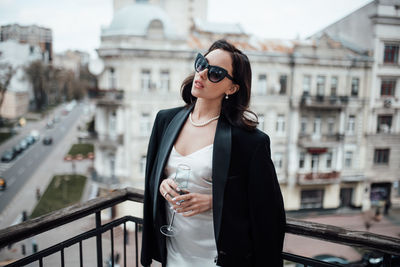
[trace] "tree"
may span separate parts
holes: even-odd
[[[44,106],[46,103],[46,94],[45,90],[46,70],[47,67],[39,60],[31,62],[28,66],[24,67],[25,71],[25,75],[26,77],[30,82],[33,88],[35,107],[36,110],[41,110]]]
[[[16,72],[16,69],[11,66],[10,64],[6,63],[0,63],[0,112],[4,101],[5,95],[6,92],[8,88],[12,78]],[[0,122],[2,121],[1,116],[1,112],[0,115]]]

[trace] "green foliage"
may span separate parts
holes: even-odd
[[[87,131],[90,133],[94,133],[95,131],[95,118],[94,118],[89,122],[88,122],[86,126],[87,126]]]
[[[94,152],[94,148],[93,144],[74,144],[70,149],[68,153],[68,154],[72,156],[76,156],[78,154],[82,154],[84,158],[85,157],[86,157],[88,153],[92,152],[92,153]]]
[[[68,206],[79,202],[82,196],[87,177],[80,175],[55,175],[50,184],[46,190],[30,216],[31,219],[35,218],[53,211],[64,208]]]
[[[3,133],[5,132],[0,132],[0,144],[5,141],[13,135],[9,132],[7,132]]]

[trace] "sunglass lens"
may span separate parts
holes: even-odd
[[[206,67],[207,66],[207,62],[204,58],[200,57],[198,57],[196,61],[195,68],[197,72],[203,71]]]
[[[210,71],[208,73],[210,81],[214,82],[218,82],[224,78],[224,74],[223,70],[213,67],[212,68],[208,70]]]

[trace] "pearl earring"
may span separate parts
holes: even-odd
[[[229,99],[229,95],[227,94],[226,93],[225,99]]]

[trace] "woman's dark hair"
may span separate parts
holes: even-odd
[[[247,56],[234,46],[225,40],[218,40],[212,44],[205,55],[205,56],[214,50],[219,49],[229,52],[231,54],[232,62],[233,76],[235,83],[239,85],[239,89],[236,93],[229,95],[229,99],[223,98],[222,103],[221,114],[226,117],[230,124],[247,130],[251,130],[255,129],[258,123],[257,115],[253,112],[249,110],[251,91],[251,78],[252,76],[251,67]],[[197,98],[192,95],[191,91],[194,78],[194,72],[184,80],[181,87],[181,94],[183,99],[188,106],[194,104]]]

